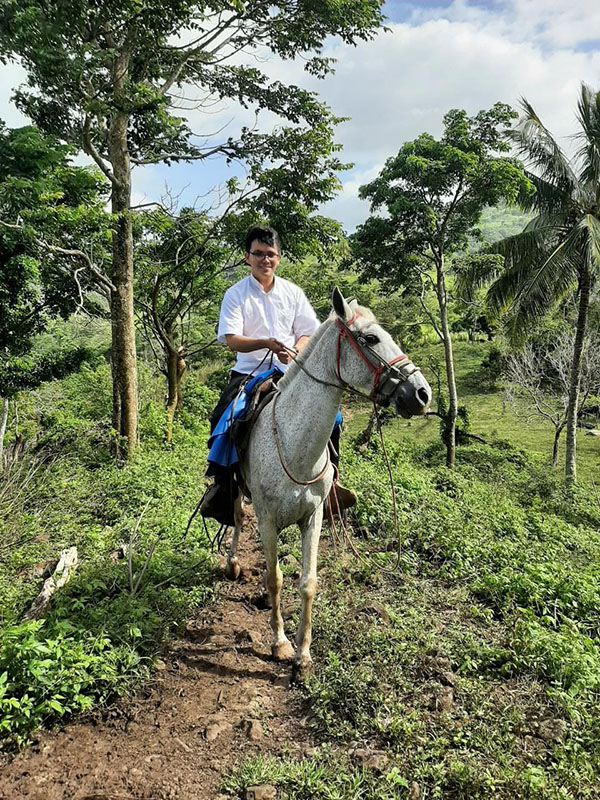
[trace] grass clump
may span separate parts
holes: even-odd
[[[134,461],[119,465],[111,458],[104,414],[110,407],[110,372],[105,364],[40,388],[37,398],[25,398],[21,412],[24,429],[38,444],[16,468],[10,489],[0,496],[0,586],[7,589],[0,597],[0,738],[4,749],[24,745],[38,727],[56,722],[123,692],[146,676],[166,637],[177,630],[191,610],[206,603],[212,596],[213,562],[204,534],[197,525],[183,541],[185,525],[202,491],[207,430],[206,416],[214,401],[214,392],[190,379],[188,411],[175,426],[172,446],[163,445],[164,414],[161,385],[147,372],[142,372],[140,428],[144,434]],[[36,565],[51,565],[63,548],[77,546],[80,564],[73,579],[56,595],[44,621],[21,623],[21,618],[42,584]],[[114,556],[131,548],[131,560]]]

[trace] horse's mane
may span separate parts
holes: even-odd
[[[299,364],[303,364],[307,358],[314,349],[325,333],[331,327],[332,319],[331,317],[322,323],[312,335],[299,356],[292,362],[282,378],[281,378],[277,386],[281,389],[285,388],[301,370]]]
[[[329,329],[336,318],[335,312],[332,312],[328,319],[323,323],[319,327],[310,338],[300,355],[291,363],[288,369],[278,383],[280,389],[287,387],[301,370],[300,365],[304,363],[314,349],[325,333]],[[353,302],[351,305],[352,310],[361,318],[368,322],[372,322],[376,321],[375,316],[371,310],[365,307],[360,306]]]

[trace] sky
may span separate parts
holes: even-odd
[[[271,77],[316,91],[336,115],[351,118],[337,128],[336,138],[343,146],[342,159],[355,165],[340,176],[344,187],[336,198],[319,211],[339,220],[349,233],[369,215],[368,204],[358,198],[358,187],[375,177],[388,157],[394,155],[403,143],[426,131],[437,137],[441,132],[443,115],[451,108],[463,108],[471,115],[500,101],[516,106],[524,96],[567,150],[573,145],[568,137],[576,130],[575,112],[578,90],[583,81],[600,90],[600,0],[386,0],[387,30],[379,33],[374,40],[349,47],[333,40],[327,43],[326,54],[337,58],[336,73],[321,81],[306,75],[301,63],[283,62],[264,53],[258,65]],[[133,181],[135,203],[158,201],[167,188],[184,203],[209,204],[207,190],[222,183],[232,174],[219,159],[209,162],[137,168]],[[188,112],[192,130],[203,134],[223,129],[234,136],[239,124],[253,120],[249,113],[233,105],[216,107],[208,118],[198,112]],[[28,122],[10,103],[11,92],[25,77],[18,65],[3,66],[3,79],[0,83],[0,117],[10,128]],[[277,123],[277,119],[267,113],[260,125],[264,130]]]

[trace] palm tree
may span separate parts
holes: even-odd
[[[600,276],[600,93],[583,84],[576,112],[580,128],[574,137],[579,146],[573,158],[568,158],[527,101],[522,101],[523,114],[509,135],[527,166],[526,174],[535,190],[519,198],[520,207],[536,214],[521,233],[507,238],[494,246],[505,258],[505,269],[489,288],[488,299],[495,312],[508,311],[509,329],[515,334],[526,332],[533,319],[543,316],[569,291],[576,287],[577,303],[577,322],[569,380],[565,476],[568,487],[576,480],[576,432],[583,343],[587,327],[591,290]]]

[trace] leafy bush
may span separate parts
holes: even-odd
[[[141,443],[135,459],[119,466],[109,455],[110,370],[102,364],[41,387],[31,411],[32,434],[40,439],[40,454],[15,469],[13,482],[7,481],[0,496],[0,673],[2,680],[0,737],[7,748],[22,745],[37,727],[59,720],[126,689],[143,676],[164,641],[193,609],[210,600],[214,564],[202,528],[196,525],[182,542],[188,518],[202,492],[208,412],[216,393],[191,379],[189,411],[174,428],[174,448],[162,444],[163,415],[161,380],[141,368]],[[31,574],[32,564],[51,562],[63,548],[76,545],[81,565],[72,580],[56,595],[44,623],[17,624],[20,617],[38,591],[40,581]],[[132,583],[126,558],[114,564],[110,554],[120,546],[132,544]],[[146,557],[155,549],[145,570]]]
[[[506,357],[497,345],[492,345],[482,361],[478,371],[479,383],[480,388],[486,391],[493,391],[497,389],[499,382],[504,374],[506,367]]]
[[[104,634],[94,635],[81,631],[69,634],[69,626],[50,634],[44,630],[44,621],[35,621],[8,628],[0,633],[0,737],[7,746],[19,746],[27,742],[30,734],[42,724],[49,724],[71,713],[88,710],[94,702],[102,701],[111,695],[123,691],[122,674],[141,676],[146,670],[135,650],[126,644],[116,646]]]

